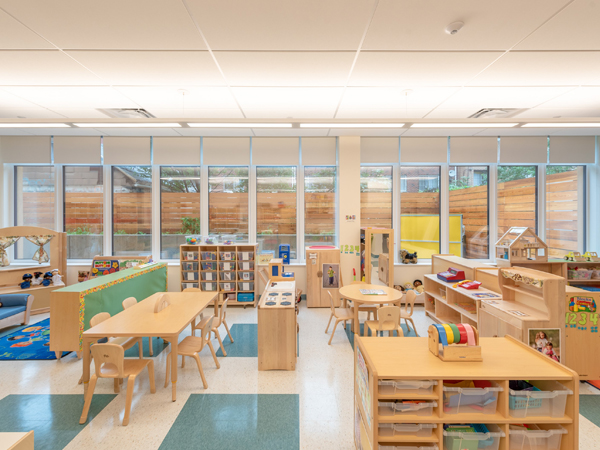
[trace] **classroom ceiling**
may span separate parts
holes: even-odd
[[[55,120],[73,122],[82,119],[110,119],[101,108],[143,108],[159,119],[262,121],[268,120],[353,121],[464,120],[483,108],[517,108],[511,120],[568,120],[600,118],[600,0],[506,0],[498,2],[475,0],[304,0],[300,2],[289,0],[82,0],[32,1],[0,0],[0,119]],[[3,128],[0,134],[213,135],[408,135],[499,135],[497,128],[356,130],[340,129],[193,129],[184,127],[159,129],[65,128]],[[501,135],[600,134],[600,129],[515,128],[502,130]],[[446,34],[445,27],[459,20],[465,24],[456,35]]]

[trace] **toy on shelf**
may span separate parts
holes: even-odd
[[[65,284],[62,280],[62,276],[60,273],[59,269],[54,269],[51,271],[52,275],[52,284],[55,286],[64,286]]]
[[[284,272],[283,260],[279,259],[272,259],[269,263],[269,277],[271,281],[295,281],[295,274],[292,272]]]
[[[202,240],[202,236],[200,235],[187,235],[189,236],[185,236],[187,244],[192,245],[201,244]]]
[[[600,258],[598,256],[596,252],[585,252],[583,256],[584,260],[588,262],[600,262]]]
[[[290,262],[290,257],[291,249],[289,244],[280,244],[279,247],[279,254],[278,252],[279,259],[282,259],[284,264],[289,264]]]
[[[530,227],[511,227],[496,243],[496,263],[500,266],[514,265],[523,262],[548,262],[548,247],[535,233]]]
[[[438,273],[437,277],[443,281],[448,282],[457,282],[462,281],[466,279],[464,271],[449,267],[447,271]]]
[[[453,287],[460,287],[469,290],[473,290],[478,289],[481,285],[483,283],[476,281],[469,280],[465,280],[454,284]]]
[[[31,284],[32,286],[41,285],[42,283],[42,278],[43,272],[42,272],[37,271],[33,273],[33,279]]]
[[[415,290],[420,294],[424,292],[424,289],[423,284],[421,280],[417,279],[418,280],[414,280],[413,285]]]
[[[49,272],[44,273],[42,283],[40,283],[44,286],[50,286],[52,283],[52,272],[47,271]]]
[[[451,362],[474,362],[483,361],[479,344],[479,337],[477,329],[468,324],[435,324],[429,326],[428,332],[429,338],[429,350],[442,361]]]
[[[585,257],[585,255],[583,256],[578,252],[573,251],[568,253],[564,256],[564,260],[571,262],[584,262],[588,261]]]
[[[22,276],[22,280],[24,280],[18,285],[20,285],[21,289],[26,289],[31,287],[33,277],[32,275],[27,273]]]
[[[411,253],[404,249],[401,249],[400,252],[401,260],[403,264],[416,264],[418,261],[417,252]]]

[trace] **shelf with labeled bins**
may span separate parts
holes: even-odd
[[[455,450],[462,449],[511,450],[524,449],[573,450],[578,449],[578,377],[576,373],[539,353],[513,338],[480,338],[483,362],[444,362],[429,352],[427,338],[391,339],[358,336],[355,341],[355,440],[361,443],[355,447],[367,450]],[[510,381],[528,379],[536,391],[511,391]],[[476,432],[469,433],[443,428],[451,424],[470,424]],[[449,384],[451,380],[473,382],[483,381],[487,387],[481,388]],[[422,403],[396,403],[396,401],[418,401]],[[527,430],[519,427],[524,423],[531,427]]]
[[[258,299],[257,286],[255,282],[256,274],[257,244],[221,245],[189,245],[185,244],[180,246],[181,282],[181,288],[199,288],[203,291],[218,291],[219,302],[229,299],[229,305],[256,306]],[[242,301],[243,297],[251,297],[252,301]]]

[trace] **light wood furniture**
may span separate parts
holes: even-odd
[[[331,312],[328,324],[325,333],[327,334],[330,325],[333,318],[337,319],[336,320],[332,332],[328,345],[330,345],[334,335],[337,326],[339,322],[344,321],[344,328],[346,327],[346,323],[348,320],[353,321],[354,319],[354,312],[352,307],[336,308],[334,300],[332,295],[328,291],[330,302],[330,306]]]
[[[295,370],[297,359],[297,336],[298,328],[295,307],[295,281],[279,281],[274,283],[270,280],[261,297],[258,307],[258,371],[275,370]]]
[[[565,267],[565,275],[560,275],[565,277],[569,285],[592,285],[596,286],[600,285],[600,278],[598,278],[598,273],[592,273],[590,269],[600,267],[600,262],[590,261],[579,261],[575,262],[562,260],[550,260],[549,264],[561,265]],[[585,271],[589,271],[589,278],[573,278],[573,275],[578,276],[580,275],[572,272],[575,268],[582,269]]]
[[[122,305],[124,310],[136,304],[137,302],[136,298],[134,297],[129,297],[124,300],[123,299]]]
[[[387,285],[390,285],[390,271],[389,258],[389,254],[385,253],[380,253],[378,260],[378,277],[380,281]],[[392,269],[393,271],[393,266]]]
[[[151,260],[151,255],[143,256],[95,256],[92,261],[89,273],[89,279],[128,269],[147,263]]]
[[[340,297],[353,301],[354,318],[352,325],[352,329],[356,334],[360,334],[360,324],[358,314],[361,305],[368,305],[373,306],[386,304],[400,307],[403,294],[399,291],[390,287],[378,285],[366,284],[354,284],[342,287],[340,290]],[[381,290],[385,292],[385,295],[365,295],[360,292],[361,289],[374,290]]]
[[[449,254],[436,254],[432,256],[432,274],[435,275],[438,273],[447,271],[449,267],[464,271],[466,279],[473,280],[475,279],[475,269],[479,267],[485,267],[484,264],[475,260],[471,260]]]
[[[3,319],[0,319],[0,329],[16,325],[26,325],[29,323],[32,305],[33,305],[34,297],[35,296],[24,293],[25,297],[20,300],[7,302],[5,298],[3,302],[3,295],[14,295],[12,294],[0,294],[0,303],[3,303],[4,306],[10,306],[6,303],[10,303],[11,306],[18,306],[14,303],[25,303],[25,311],[17,313]],[[14,293],[18,295],[23,295],[20,293]]]
[[[217,292],[219,303],[228,298],[230,306],[239,305],[245,307],[249,305],[256,307],[258,301],[257,258],[257,244],[223,245],[186,245],[180,245],[181,283],[181,288],[199,288],[205,292]],[[251,293],[254,301],[240,301],[243,296]]]
[[[124,359],[124,348],[119,345],[109,343],[107,344],[95,344],[91,349],[95,365],[95,373],[91,376],[90,385],[87,391],[84,407],[80,420],[80,424],[85,424],[98,378],[111,378],[115,380],[115,386],[118,386],[117,381],[127,378],[127,389],[125,413],[122,424],[128,426],[135,381],[136,377],[147,367],[149,376],[151,393],[155,393],[154,361],[150,359]]]
[[[330,292],[333,296],[336,306],[339,306],[339,288],[330,288],[323,285],[326,278],[326,269],[324,270],[327,264],[336,264],[340,269],[340,249],[335,247],[325,249],[312,247],[306,247],[306,263],[307,293],[306,297],[307,303],[307,307],[329,307],[329,298],[328,293]],[[342,286],[341,279],[339,279],[336,285]],[[338,270],[338,276],[341,278],[341,270]]]
[[[0,294],[27,293],[35,297],[31,308],[31,314],[39,314],[48,312],[50,307],[50,293],[62,287],[52,285],[46,286],[38,285],[25,289],[21,289],[22,276],[27,273],[50,271],[57,268],[62,276],[62,281],[67,285],[67,275],[66,252],[67,238],[66,233],[40,227],[17,226],[0,229],[0,237],[21,237],[18,241],[6,250],[10,251],[26,242],[26,236],[37,235],[48,235],[53,237],[44,247],[49,257],[49,262],[40,264],[30,259],[25,260],[27,265],[0,267]]]
[[[34,450],[34,430],[27,432],[8,432],[0,433],[0,450]]]
[[[195,323],[196,318],[208,305],[216,299],[217,293],[206,292],[198,293],[183,293],[169,292],[171,306],[157,314],[154,313],[155,303],[163,293],[156,293],[98,325],[89,329],[83,333],[83,354],[84,358],[83,371],[84,386],[87,392],[87,383],[90,378],[90,369],[89,350],[90,344],[96,340],[106,336],[121,337],[164,337],[171,343],[171,360],[172,400],[176,401],[178,338],[181,332],[188,326]]]
[[[480,267],[475,269],[475,280],[481,282],[482,284],[479,288],[484,288],[500,294],[501,292],[499,283],[498,278],[498,268],[494,267]]]
[[[64,351],[76,351],[79,355],[82,350],[82,332],[90,328],[90,318],[101,312],[108,312],[112,317],[123,311],[122,301],[133,294],[139,301],[155,293],[167,290],[167,263],[158,263],[143,269],[137,268],[128,269],[55,290],[51,293],[50,314],[50,350],[55,352],[58,360]]]
[[[372,315],[375,321],[376,320],[378,316],[377,317],[377,312],[380,306],[381,305],[361,305],[359,309],[359,312],[366,312],[367,314],[367,319],[368,321]],[[352,281],[351,285],[364,285],[367,283],[366,282],[356,280],[358,281]]]
[[[407,328],[410,332],[409,321],[412,326],[414,332],[417,337],[419,337],[419,334],[414,323],[412,316],[414,312],[414,308],[415,300],[417,296],[416,291],[410,289],[405,295],[404,304],[405,302],[405,309],[403,313],[401,310],[401,320],[404,320],[407,326]]]
[[[524,263],[533,262],[548,262],[548,247],[536,234],[534,230],[528,227],[511,227],[504,234],[495,244],[496,252],[496,264],[500,267],[508,267],[516,265],[520,266]]]
[[[202,320],[202,322],[195,328],[200,330],[200,337],[192,336],[186,337],[178,346],[178,352],[182,357],[182,368],[185,367],[185,358],[186,356],[194,358],[197,364],[203,384],[205,390],[208,386],[199,356],[199,352],[201,352],[205,345],[208,345],[218,370],[220,367],[214,348],[210,340],[210,334],[213,327],[214,316],[211,315]],[[167,360],[165,380],[165,388],[168,386],[171,361],[167,354]]]
[[[398,337],[403,337],[404,335],[403,331],[400,325],[401,311],[400,307],[394,306],[388,306],[379,308],[379,317],[377,321],[366,321],[365,324],[366,329],[364,334],[367,335],[369,330],[372,336],[378,336],[387,330],[389,337],[394,337],[394,331],[398,333]]]
[[[234,342],[232,337],[228,326],[226,322],[226,313],[228,301],[227,298],[221,305],[218,316],[212,321],[212,325],[211,332],[214,333],[217,338],[221,348],[223,356],[228,356],[225,349],[221,338],[218,329],[221,325],[225,325],[226,331],[232,343]],[[195,330],[200,329],[204,322],[200,322],[199,324],[192,328],[192,335],[195,335]]]
[[[481,349],[479,342],[479,335],[477,330],[475,327],[471,327],[474,335],[474,344],[465,343],[461,344],[453,343],[448,343],[448,345],[443,345],[440,338],[438,328],[434,325],[430,325],[428,328],[429,348],[430,352],[444,362],[482,362]]]
[[[380,283],[388,286],[393,287],[394,259],[394,230],[382,228],[360,228],[360,235],[361,267],[359,280],[364,280],[368,284],[376,284]],[[377,275],[373,276],[372,254],[380,255],[384,253],[385,257],[383,262],[379,261],[378,264]],[[384,268],[383,273],[387,273],[388,282],[379,282],[379,276],[382,272],[381,264],[386,264],[388,268]]]
[[[558,381],[574,393],[567,396],[565,416],[556,418],[550,417],[528,418],[525,423],[548,424],[559,424],[567,430],[567,434],[562,436],[561,450],[575,450],[579,448],[579,379],[575,372],[553,361],[513,338],[480,338],[483,361],[470,363],[460,362],[443,362],[428,350],[428,338],[394,339],[383,339],[371,337],[356,337],[355,342],[355,439],[356,447],[365,450],[378,450],[380,445],[391,446],[411,445],[428,446],[436,444],[443,449],[443,425],[453,423],[474,423],[497,424],[506,436],[500,439],[500,450],[508,450],[509,424],[525,422],[509,415],[509,380],[547,380]],[[463,414],[448,414],[443,407],[443,380],[476,380],[495,381],[504,390],[499,393],[496,413],[492,414],[467,413]],[[396,400],[418,400],[438,402],[431,415],[383,415],[379,413],[378,401],[391,402]],[[406,424],[432,423],[437,425],[431,437],[419,437],[408,435],[390,436],[380,432],[380,425],[391,423]],[[386,391],[378,384],[384,380],[429,380],[437,382],[431,393],[416,393],[404,394],[400,391]]]

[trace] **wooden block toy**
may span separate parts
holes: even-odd
[[[295,281],[295,276],[293,272],[284,272],[283,259],[272,259],[269,263],[269,277],[271,281]]]
[[[435,324],[429,326],[428,330],[429,340],[429,351],[445,362],[476,362],[483,361],[479,344],[479,337],[477,329],[468,324]]]

